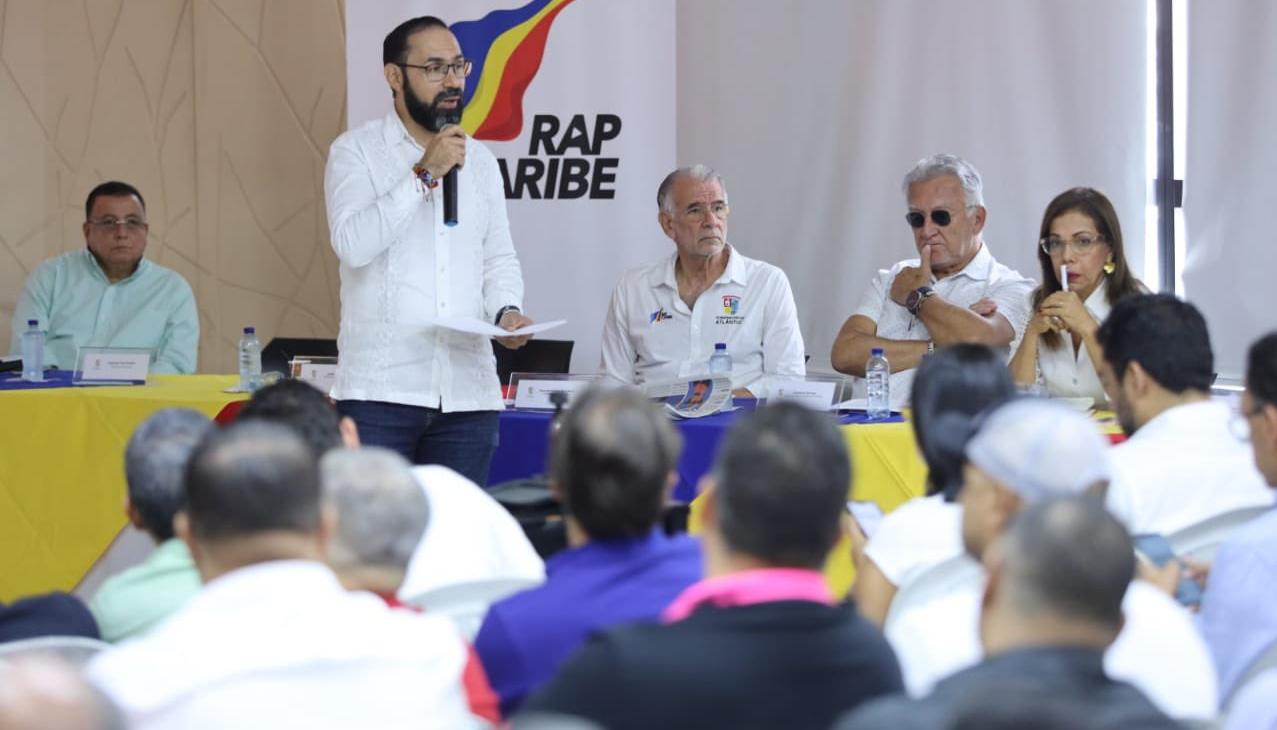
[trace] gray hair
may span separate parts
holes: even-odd
[[[957,177],[964,191],[967,207],[984,206],[982,179],[979,173],[971,163],[956,155],[941,153],[918,160],[905,176],[902,185],[902,191],[907,195],[910,187],[915,184],[925,182],[946,175],[952,175]]]
[[[668,214],[674,214],[669,199],[673,185],[679,178],[689,177],[702,181],[711,181],[716,182],[722,191],[724,203],[727,203],[727,191],[724,179],[719,173],[709,166],[699,163],[691,166],[678,168],[666,176],[658,188],[657,196],[658,208]]]
[[[384,567],[405,571],[423,535],[431,515],[425,492],[412,473],[409,463],[399,454],[384,448],[364,447],[359,449],[335,449],[323,456],[319,466],[323,500],[334,507],[337,513],[337,528],[331,544],[329,558],[334,567]]]
[[[148,533],[161,543],[174,536],[172,524],[174,515],[181,509],[185,498],[185,472],[192,452],[212,428],[211,419],[200,413],[186,408],[166,408],[151,415],[134,430],[125,448],[125,472],[129,498]]]

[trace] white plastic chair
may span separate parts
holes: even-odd
[[[19,657],[39,654],[57,656],[76,666],[83,666],[99,652],[110,647],[108,643],[95,639],[77,636],[47,636],[0,643],[0,659],[14,659]]]
[[[1198,523],[1169,534],[1167,539],[1173,553],[1179,557],[1187,557],[1201,561],[1209,561],[1213,559],[1219,547],[1239,527],[1272,509],[1272,506],[1258,506],[1237,509],[1210,517]]]
[[[897,591],[890,604],[884,625],[884,629],[911,608],[956,591],[966,586],[980,583],[983,579],[983,570],[980,564],[967,555],[960,555],[930,567],[911,580],[906,581]]]
[[[473,640],[479,629],[490,605],[520,591],[540,585],[542,581],[524,578],[506,578],[458,583],[436,588],[408,599],[404,603],[423,609],[426,613],[446,616],[454,622],[467,640]]]

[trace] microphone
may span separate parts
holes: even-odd
[[[455,227],[458,223],[458,171],[456,165],[444,175],[442,184],[443,192],[443,219],[446,226]],[[448,121],[443,126],[440,131],[446,130],[449,126],[459,123],[459,114],[450,115]]]

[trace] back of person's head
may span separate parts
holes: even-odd
[[[562,418],[560,430],[553,437],[550,459],[550,477],[566,511],[592,539],[622,539],[646,535],[660,519],[671,474],[677,465],[681,447],[681,439],[664,414],[637,390],[628,388],[589,389],[576,399]]]
[[[304,381],[292,379],[284,379],[256,391],[237,416],[237,422],[246,422],[256,420],[277,424],[288,428],[304,439],[314,453],[316,460],[328,451],[343,445],[340,427],[340,418],[328,396]]]
[[[180,408],[168,408],[156,412],[145,420],[133,431],[125,450],[125,472],[130,503],[145,530],[159,543],[174,537],[173,517],[181,508],[184,498],[184,478],[191,453],[212,427],[210,419],[196,411]]]
[[[1107,511],[1099,498],[1082,495],[1051,498],[1030,506],[1016,517],[1005,534],[1000,549],[1000,587],[1011,610],[1027,621],[1043,620],[1056,625],[1065,622],[1111,629],[1115,638],[1123,623],[1122,604],[1127,588],[1135,574],[1134,549],[1126,529]]]
[[[320,529],[320,498],[317,460],[311,448],[294,432],[280,425],[250,421],[236,423],[212,432],[194,449],[186,474],[186,512],[193,537],[202,542],[215,542],[273,532],[314,533]]]
[[[1263,405],[1277,406],[1277,330],[1262,337],[1251,345],[1248,351],[1246,375],[1246,388],[1250,393],[1256,407]]]
[[[1109,446],[1090,419],[1070,407],[1040,398],[1021,398],[1002,405],[987,416],[967,445],[965,452],[966,460],[1015,493],[1027,504],[1053,496],[1079,494],[1107,485],[1110,477]]]
[[[1118,379],[1123,378],[1130,364],[1135,361],[1152,379],[1169,392],[1177,394],[1187,391],[1208,391],[1213,380],[1213,357],[1206,323],[1201,313],[1194,305],[1168,294],[1147,294],[1128,297],[1116,303],[1098,330],[1097,337],[1109,366]]]
[[[1013,398],[1017,392],[1003,357],[987,346],[975,344],[957,344],[942,348],[924,359],[917,369],[911,390],[912,423],[916,440],[929,470],[927,495],[943,493],[947,501],[954,501],[962,483],[963,450],[972,432],[972,422],[979,414]]]
[[[830,414],[814,411],[790,402],[766,406],[739,419],[723,438],[713,470],[716,528],[727,548],[773,566],[819,569],[840,535],[840,526],[851,484],[851,461],[842,435]]]
[[[397,453],[379,447],[363,447],[359,449],[334,449],[320,460],[320,475],[323,500],[334,507],[337,519],[336,529],[329,547],[328,562],[336,569],[366,567],[405,571],[411,558],[425,531],[430,515],[426,494],[411,472],[411,465]]]

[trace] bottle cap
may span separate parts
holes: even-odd
[[[249,326],[243,328],[243,334],[255,334],[255,327]]]
[[[879,347],[871,348],[871,356],[884,356],[884,349]]]
[[[38,325],[38,320],[36,319],[30,319],[27,321],[28,327],[37,327]]]
[[[725,351],[726,347],[726,343],[720,342],[715,344],[715,351]]]

